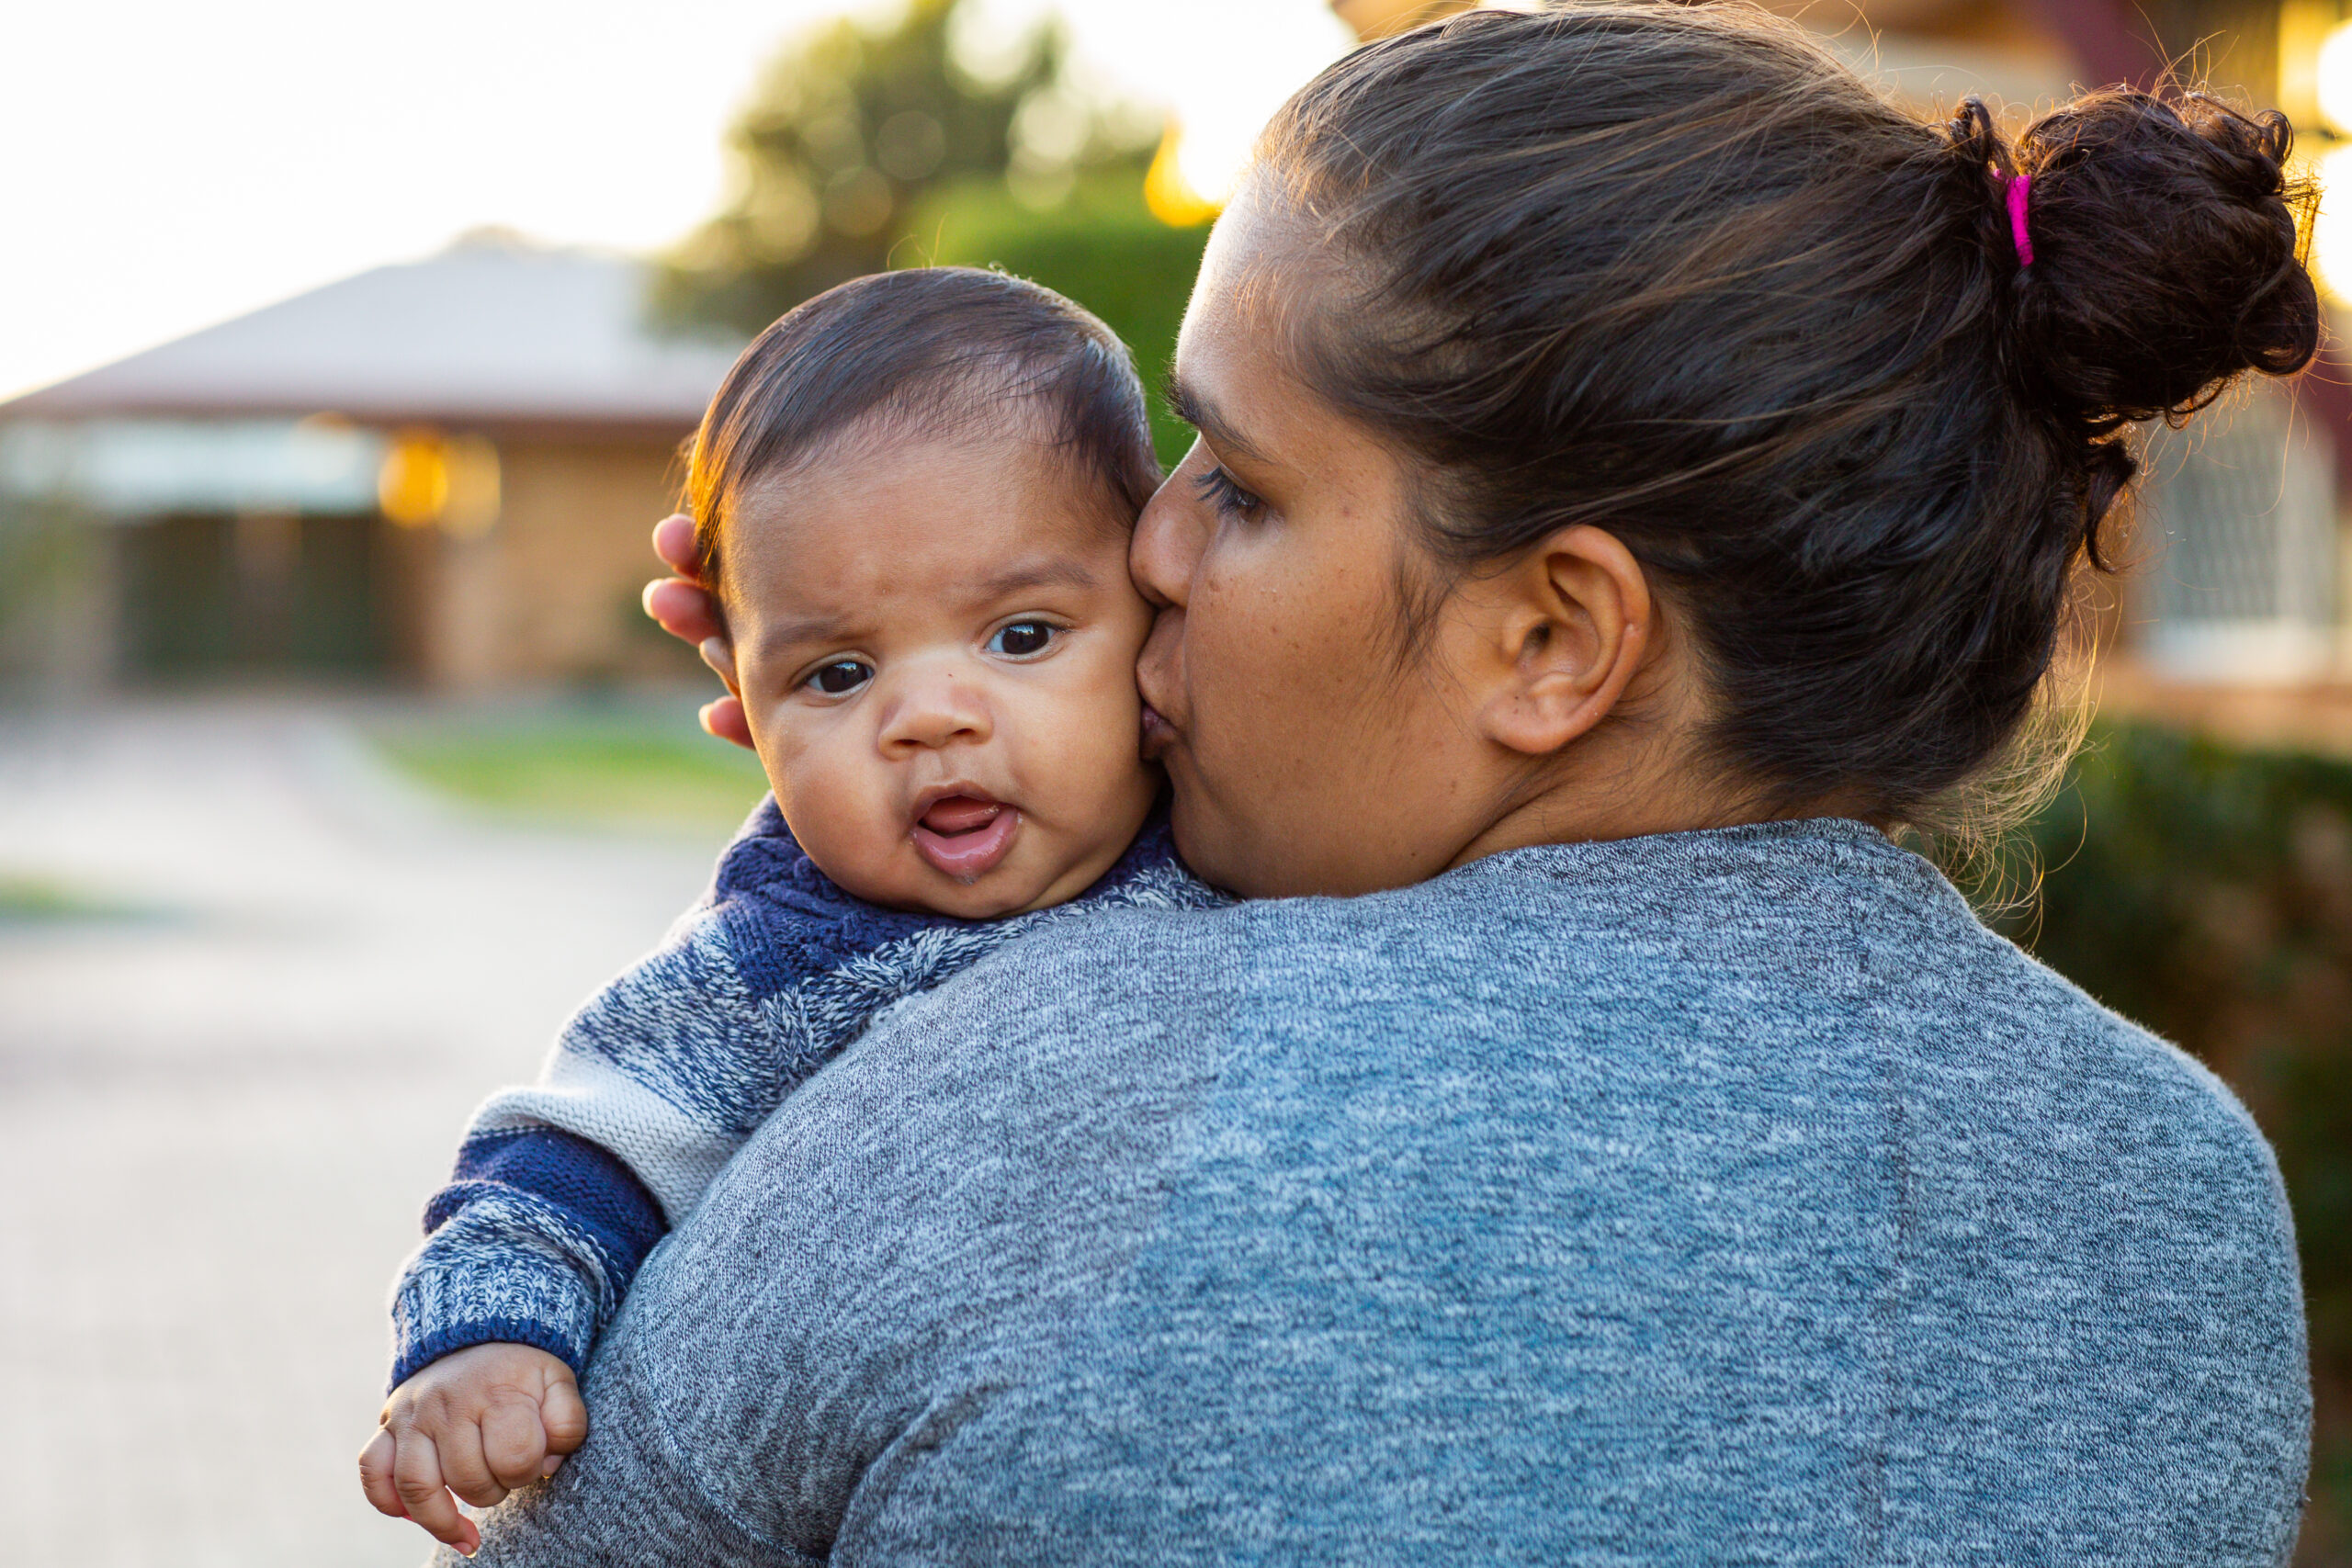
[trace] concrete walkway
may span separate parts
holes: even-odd
[[[353,1465],[382,1393],[385,1289],[471,1105],[499,1083],[530,1075],[569,1010],[659,935],[705,881],[717,843],[498,829],[447,812],[387,776],[332,705],[252,701],[145,705],[74,720],[0,716],[0,877],[45,877],[130,911],[103,919],[0,922],[0,1562],[24,1568],[227,1564],[351,1568],[420,1562],[424,1535],[366,1507]]]

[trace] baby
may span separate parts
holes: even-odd
[[[1046,289],[993,273],[955,268],[893,272],[844,284],[786,314],[744,352],[715,398],[695,443],[689,482],[704,580],[718,595],[728,630],[704,652],[741,701],[773,792],[721,858],[711,892],[654,953],[594,997],[567,1025],[537,1085],[495,1094],[477,1113],[394,1292],[394,1389],[360,1468],[371,1503],[470,1554],[480,1538],[448,1494],[485,1506],[554,1469],[587,1431],[575,1379],[647,1253],[778,1103],[899,998],[938,983],[1057,909],[1094,905],[1196,908],[1218,899],[1182,871],[1152,813],[1159,779],[1141,760],[1135,662],[1151,619],[1126,572],[1127,534],[1157,479],[1141,390],[1123,345],[1097,319]]]

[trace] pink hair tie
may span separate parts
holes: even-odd
[[[2032,176],[2029,175],[2004,175],[2007,191],[2007,203],[2013,240],[2021,269],[2033,265],[2034,255],[2028,226],[2028,199]]]

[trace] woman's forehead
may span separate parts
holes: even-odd
[[[1222,454],[1264,464],[1298,468],[1300,451],[1328,438],[1343,418],[1298,375],[1298,329],[1320,306],[1316,266],[1303,254],[1296,225],[1268,217],[1259,202],[1240,199],[1217,220],[1181,333],[1168,390],[1174,412],[1203,433]]]
[[[1285,342],[1297,324],[1343,282],[1344,263],[1311,217],[1280,189],[1271,175],[1259,174],[1248,179],[1212,229],[1186,316],[1188,327],[1196,314],[1209,312],[1256,331],[1280,334]]]

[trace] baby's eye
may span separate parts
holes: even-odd
[[[870,666],[860,660],[842,660],[825,665],[809,675],[803,684],[823,694],[833,695],[847,694],[860,689],[872,679],[874,671]]]
[[[989,651],[1014,658],[1035,655],[1046,650],[1058,628],[1044,621],[1023,620],[1009,624],[997,631],[987,645]]]

